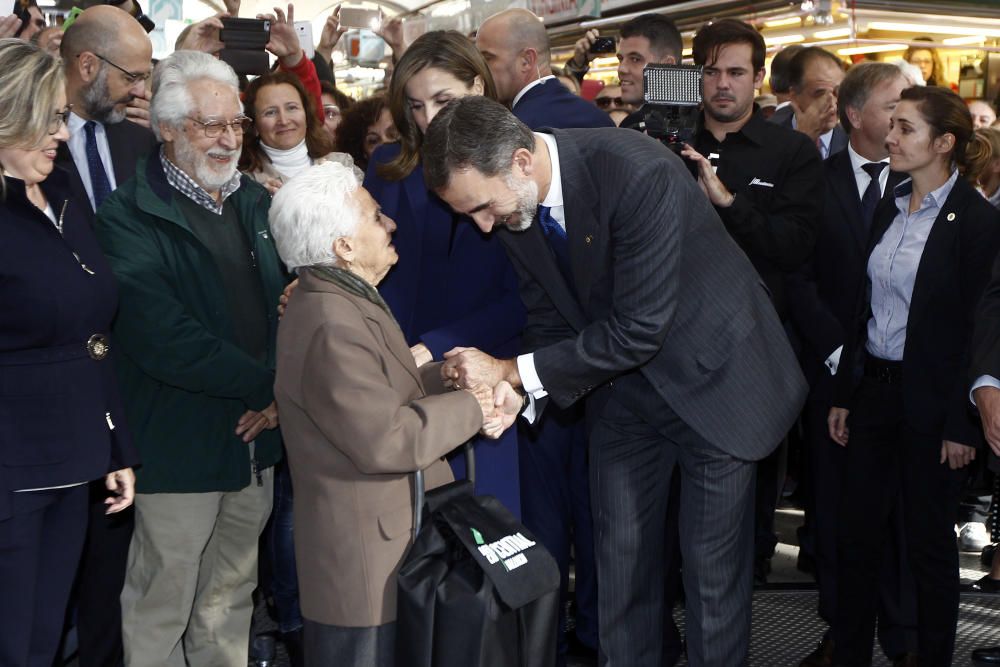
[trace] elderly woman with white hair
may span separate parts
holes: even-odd
[[[384,215],[350,169],[335,162],[310,167],[288,181],[275,195],[268,219],[278,251],[286,265],[299,273],[300,284],[291,297],[279,329],[275,390],[296,497],[294,518],[306,665],[370,666],[393,665],[396,606],[396,575],[411,536],[413,513],[411,473],[423,469],[428,489],[453,480],[449,465],[441,458],[479,431],[495,438],[512,421],[522,404],[506,386],[507,401],[495,408],[492,392],[446,391],[438,362],[417,367],[403,335],[376,287],[398,258],[391,241],[395,223]]]

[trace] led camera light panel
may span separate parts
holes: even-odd
[[[701,66],[658,64],[647,64],[643,71],[644,91],[645,101],[649,103],[685,106],[693,106],[701,103],[701,86],[702,70]]]

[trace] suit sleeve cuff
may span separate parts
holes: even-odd
[[[990,375],[981,375],[974,383],[969,393],[969,399],[972,404],[977,405],[974,397],[974,392],[981,387],[992,387],[1000,389],[1000,380]]]

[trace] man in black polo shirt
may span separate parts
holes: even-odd
[[[753,106],[755,91],[763,81],[765,45],[759,33],[748,24],[732,19],[724,19],[702,27],[693,40],[694,63],[703,66],[703,115],[692,146],[685,146],[680,154],[689,160],[700,186],[714,205],[731,236],[744,251],[772,293],[772,301],[783,322],[788,318],[784,278],[807,260],[814,245],[823,208],[824,187],[822,163],[816,146],[803,134],[766,121]],[[777,540],[773,532],[773,515],[780,488],[777,471],[781,448],[758,467],[757,532],[755,543],[755,580],[764,581]]]

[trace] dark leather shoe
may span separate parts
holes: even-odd
[[[911,653],[906,653],[893,660],[893,667],[919,667],[918,655]]]
[[[1000,593],[1000,580],[991,578],[988,574],[969,585],[971,590],[984,593],[996,594]]]
[[[833,640],[829,638],[824,638],[819,644],[816,649],[802,660],[799,667],[831,667],[833,664],[834,647]]]
[[[1000,665],[1000,646],[996,646],[992,647],[982,648],[973,650],[971,655],[973,663],[981,665]]]

